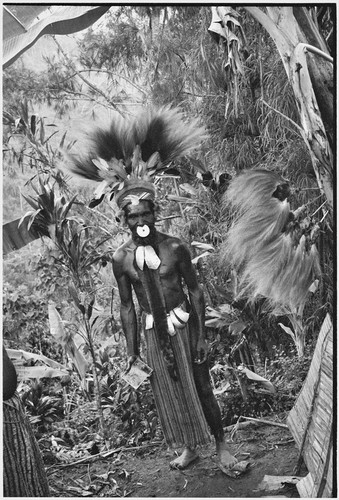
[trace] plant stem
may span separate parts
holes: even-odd
[[[92,359],[92,370],[94,385],[94,392],[98,414],[99,417],[100,431],[101,436],[105,439],[106,437],[106,429],[100,397],[100,387],[98,377],[96,370],[95,361],[95,352],[93,344],[92,334],[90,326],[84,315],[83,315],[87,336],[88,344]]]

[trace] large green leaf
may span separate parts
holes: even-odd
[[[19,380],[61,377],[68,375],[68,372],[65,366],[41,354],[32,353],[22,350],[7,349],[7,352],[15,367]],[[28,366],[32,361],[37,364],[34,366]]]
[[[11,36],[7,34],[8,38],[3,40],[3,67],[5,68],[12,64],[17,58],[29,48],[42,36],[46,34],[65,35],[80,31],[88,27],[98,20],[110,7],[110,5],[92,6],[77,6],[61,6],[55,7],[52,13],[39,21],[30,25],[25,32]],[[30,6],[18,6],[18,17],[21,9],[30,8]],[[10,14],[7,9],[6,15],[7,19]]]
[[[38,233],[31,227],[28,230],[29,219],[27,218],[22,221],[19,227],[20,220],[22,219],[17,219],[13,221],[7,223],[3,225],[3,231],[2,235],[3,239],[3,254],[5,255],[13,250],[17,250],[21,248],[39,237]]]

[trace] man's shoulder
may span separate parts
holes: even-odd
[[[183,240],[175,236],[170,235],[163,233],[161,233],[162,239],[162,243],[174,250],[181,248],[188,248],[188,247],[187,243]]]

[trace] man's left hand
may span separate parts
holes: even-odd
[[[197,343],[196,350],[196,356],[194,362],[198,364],[201,364],[207,360],[208,350],[208,345],[206,340],[204,339],[199,339]]]

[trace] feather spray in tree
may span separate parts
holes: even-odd
[[[317,251],[313,239],[306,230],[302,228],[291,211],[288,199],[290,189],[287,181],[275,173],[265,170],[251,170],[241,174],[232,181],[224,198],[224,206],[234,211],[234,219],[221,250],[221,260],[236,269],[240,275],[240,295],[254,301],[258,296],[267,298],[272,308],[281,305],[289,306],[293,311],[304,302],[308,291],[315,277],[320,274]]]

